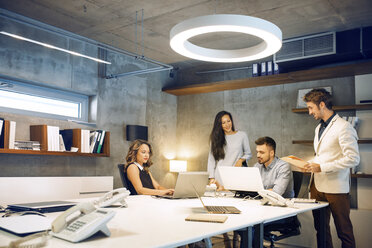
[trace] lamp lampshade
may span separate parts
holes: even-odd
[[[170,160],[170,172],[186,172],[187,170],[187,161],[183,160]]]

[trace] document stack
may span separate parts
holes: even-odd
[[[36,150],[40,151],[40,142],[36,141],[15,141],[14,144],[14,149],[21,150]]]

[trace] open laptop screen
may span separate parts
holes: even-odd
[[[217,176],[220,180],[225,189],[237,191],[256,192],[264,189],[260,173],[258,168],[254,167],[238,167],[222,166],[217,167]]]

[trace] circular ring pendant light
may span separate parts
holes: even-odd
[[[182,55],[193,59],[214,62],[239,62],[255,60],[269,56],[277,52],[282,47],[282,32],[276,25],[268,21],[254,17],[241,15],[221,14],[196,17],[182,22],[173,27],[170,32],[170,45],[173,50]],[[218,32],[234,32],[252,35],[262,39],[262,42],[254,46],[240,49],[228,50],[211,49],[198,46],[188,41],[191,38],[203,34]]]

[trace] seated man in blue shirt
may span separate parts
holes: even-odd
[[[267,190],[271,190],[285,198],[294,198],[293,182],[293,178],[292,174],[291,167],[288,163],[282,160],[275,156],[276,146],[276,142],[272,138],[268,137],[261,137],[255,141],[257,154],[257,158],[258,162],[253,166],[259,168],[264,188]]]
[[[271,190],[280,195],[286,198],[294,198],[293,177],[290,165],[286,162],[282,160],[275,156],[276,146],[276,142],[272,138],[264,136],[260,138],[255,141],[256,146],[257,158],[258,162],[253,166],[259,168],[264,188],[267,190]],[[293,217],[269,223],[264,225],[264,230],[269,230],[271,226],[281,224],[283,224],[294,221]],[[259,247],[259,240],[257,236],[258,232],[254,232],[254,236],[253,247]],[[247,236],[246,232],[238,231],[242,238]]]

